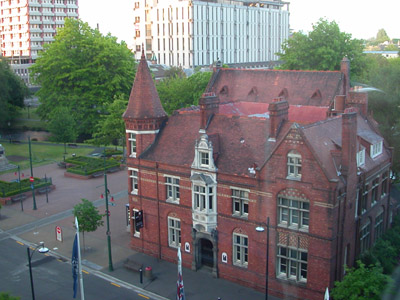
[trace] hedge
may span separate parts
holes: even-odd
[[[88,157],[78,156],[79,157],[70,158],[65,161],[67,162],[76,165],[76,166],[68,168],[67,171],[68,172],[81,175],[90,175],[94,173],[106,170],[120,166],[119,162],[113,159],[109,159],[105,161],[101,159]]]
[[[31,183],[29,179],[24,179],[22,180],[21,181],[21,189],[19,182],[10,182],[0,181],[0,197],[8,197],[12,196],[32,190],[31,189]],[[36,178],[35,176],[34,180],[35,179],[34,183],[35,189],[38,189],[43,187],[52,185],[52,183],[51,178],[47,178],[47,183],[44,179]]]

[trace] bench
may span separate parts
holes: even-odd
[[[143,271],[143,264],[140,263],[135,261],[128,258],[124,263],[123,266],[128,269],[134,271],[139,272],[141,268]]]
[[[107,169],[108,174],[109,173],[113,173],[119,171],[120,171],[120,167],[116,167],[118,166]]]
[[[16,202],[19,201],[24,200],[28,197],[24,194],[17,194],[19,195],[12,196],[11,199],[12,202]]]
[[[100,177],[104,175],[104,172],[102,171],[98,171],[100,172],[96,172],[92,174],[92,177],[95,178]]]
[[[67,147],[76,148],[78,147],[78,145],[74,143],[73,143],[66,144],[69,146]]]
[[[15,144],[19,144],[22,143],[18,140],[11,140],[11,143]]]
[[[66,168],[67,167],[67,163],[62,161],[63,162],[58,162],[57,165],[62,168]]]
[[[47,186],[47,187],[40,188],[37,190],[38,194],[45,194],[46,192],[50,192],[52,191],[51,187]]]

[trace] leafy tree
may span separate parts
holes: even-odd
[[[382,43],[386,41],[390,41],[390,39],[385,30],[386,29],[379,29],[378,33],[377,31],[376,39],[377,43]]]
[[[68,107],[58,107],[50,113],[49,118],[48,129],[53,135],[52,140],[56,142],[60,142],[64,143],[64,151],[66,154],[66,143],[75,141],[77,136],[76,127],[76,123],[72,114]]]
[[[368,63],[368,71],[364,77],[364,82],[373,87],[377,88],[382,92],[373,92],[369,93],[369,109],[373,112],[374,118],[379,124],[379,128],[388,144],[396,149],[400,148],[400,58],[391,59],[387,59],[379,55],[367,55]],[[398,173],[400,170],[400,155],[399,151],[394,151],[393,170]]]
[[[363,41],[352,38],[351,34],[340,31],[338,24],[334,21],[330,22],[324,19],[320,19],[313,27],[313,29],[308,35],[301,32],[294,33],[291,38],[284,42],[282,48],[284,53],[278,53],[283,63],[280,69],[303,70],[339,70],[341,61],[345,56],[351,61],[352,71],[353,74],[359,74],[364,66]]]
[[[20,297],[16,297],[12,296],[7,292],[1,292],[0,295],[0,300],[20,300]]]
[[[156,86],[161,102],[165,111],[169,114],[178,109],[192,105],[197,105],[198,101],[205,89],[211,76],[212,72],[197,72],[191,76],[182,78],[178,77],[173,77],[165,79],[157,83]]]
[[[58,31],[54,42],[46,46],[45,50],[40,55],[32,69],[36,77],[36,82],[42,87],[37,93],[41,103],[38,112],[42,119],[49,119],[50,114],[58,107],[68,107],[76,120],[78,134],[80,139],[85,139],[91,136],[96,125],[99,121],[99,113],[103,112],[106,105],[112,102],[116,95],[129,94],[135,74],[135,58],[124,42],[117,43],[117,38],[110,35],[103,36],[97,29],[90,28],[88,24],[80,20],[66,19],[65,26]]]
[[[167,78],[172,78],[177,77],[182,78],[186,77],[186,75],[183,70],[182,67],[177,67],[173,66],[171,67],[165,71],[164,76]]]
[[[0,127],[6,128],[8,123],[13,121],[17,115],[20,108],[24,107],[24,97],[28,94],[28,90],[24,82],[12,71],[5,58],[0,56],[0,120]]]
[[[73,215],[78,218],[79,227],[79,231],[82,232],[83,238],[84,250],[85,246],[84,233],[87,232],[91,232],[96,231],[98,227],[103,226],[102,217],[105,215],[100,214],[97,208],[93,204],[93,203],[86,199],[81,199],[82,203],[75,205],[73,209]]]
[[[387,283],[389,282],[390,278],[382,273],[382,268],[374,265],[367,267],[361,262],[357,260],[357,268],[351,268],[353,269],[346,268],[346,275],[341,282],[335,282],[335,287],[332,291],[331,295],[336,300],[375,300],[373,299],[379,300],[382,293]]]
[[[100,121],[96,126],[96,130],[92,139],[87,142],[93,143],[97,145],[106,145],[113,144],[117,145],[119,140],[125,136],[125,126],[123,118],[122,120],[122,115],[126,109],[128,104],[128,100],[123,96],[119,96],[121,97],[116,97],[116,99],[105,107],[106,114],[102,115]]]

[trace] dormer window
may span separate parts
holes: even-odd
[[[382,140],[380,141],[375,143],[370,146],[371,148],[370,147],[371,158],[374,158],[381,154],[382,152],[383,141]]]
[[[362,151],[361,149],[357,154],[357,167],[359,167],[365,164],[365,149],[366,148],[362,147]]]
[[[201,166],[205,166],[208,167],[209,165],[209,153],[207,152],[201,152],[199,153],[200,155],[200,164]]]
[[[200,169],[210,171],[216,171],[216,168],[214,163],[213,154],[213,147],[212,143],[209,139],[207,134],[203,134],[200,139],[196,141],[195,148],[195,155],[194,160],[192,164],[192,168],[196,169]]]

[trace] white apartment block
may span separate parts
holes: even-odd
[[[263,1],[229,0],[136,0],[134,7],[134,42],[137,60],[141,57],[142,45],[148,59],[157,60],[157,63],[186,68],[211,65],[220,59],[225,64],[264,63],[278,60],[276,53],[281,51],[281,44],[289,37],[289,3],[278,0]]]
[[[10,58],[15,71],[25,82],[29,83],[28,68],[31,64],[35,62],[39,52],[43,50],[43,44],[54,42],[54,37],[59,27],[64,27],[64,18],[78,18],[78,0],[0,0],[0,28],[1,52],[4,57]]]

